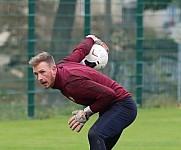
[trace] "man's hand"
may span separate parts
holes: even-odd
[[[86,38],[92,38],[94,42],[99,41],[97,40],[101,40],[99,39],[94,35],[87,35]]]
[[[82,110],[75,110],[77,111],[73,111],[72,113],[74,116],[70,118],[68,122],[70,129],[74,130],[78,132],[79,132],[87,121],[88,119],[86,115],[86,114],[87,113]]]
[[[108,47],[105,43],[101,41],[102,42],[98,45],[102,45],[100,46],[104,47],[104,49],[108,52],[109,52],[109,48]]]
[[[76,110],[72,112],[72,115],[74,115],[76,120],[77,121],[81,123],[83,123],[87,122],[88,119],[86,115],[86,111],[85,113],[84,110]]]
[[[100,45],[105,48],[106,51],[109,52],[109,50],[108,46],[94,35],[87,35],[86,38],[90,37],[91,38],[94,40],[94,43]]]
[[[88,121],[89,117],[93,115],[95,113],[93,112],[92,111],[88,105],[84,110],[76,110],[72,112],[73,117],[70,118],[68,122],[70,129],[74,130],[78,132],[79,132],[87,121]]]
[[[70,129],[77,131],[75,132],[80,132],[80,131],[84,125],[86,123],[81,123],[77,121],[76,122],[75,116],[74,116],[70,118],[68,122]]]

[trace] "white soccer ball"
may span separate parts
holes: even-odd
[[[108,53],[104,47],[100,45],[96,44],[94,44],[91,49],[89,53],[81,62],[83,64],[90,67],[95,69],[96,70],[100,70],[102,69],[107,65],[108,61]]]

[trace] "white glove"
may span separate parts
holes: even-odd
[[[94,35],[87,35],[86,38],[90,37],[91,38],[94,40],[94,43],[100,45],[105,48],[108,53],[109,51],[109,50],[108,46]]]
[[[82,110],[75,110],[77,111],[73,111],[72,113],[74,116],[70,118],[68,122],[70,129],[74,130],[78,132],[79,132],[87,121],[89,119],[86,117],[86,113]]]
[[[108,47],[105,43],[101,41],[102,42],[98,45],[102,45],[100,46],[104,47],[104,49],[108,52],[109,52],[109,48]],[[97,44],[97,43],[96,42],[96,44]]]
[[[90,109],[89,105],[88,107],[87,107],[83,110],[77,110],[72,112],[72,113],[74,116],[70,118],[68,122],[70,129],[74,130],[78,132],[80,132],[80,131],[84,125],[88,120],[89,118],[93,113]]]
[[[97,40],[101,40],[99,39],[94,35],[87,35],[86,38],[92,38],[94,41],[95,43]]]

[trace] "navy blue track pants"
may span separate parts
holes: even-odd
[[[137,109],[136,104],[132,98],[133,97],[129,97],[122,101],[117,102],[111,105],[104,113],[100,114],[98,119],[97,120],[90,129],[88,135],[89,142],[90,146],[90,150],[111,150],[114,146],[118,140],[121,135],[121,134],[125,128],[129,126],[135,119],[137,115]]]

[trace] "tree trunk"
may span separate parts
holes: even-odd
[[[52,33],[51,50],[56,62],[59,61],[66,56],[69,52],[70,51],[68,51],[71,38],[71,35],[74,21],[76,4],[76,0],[68,0],[70,1],[64,0],[60,0],[59,6],[57,12],[55,19],[54,25]]]
[[[111,36],[112,27],[111,8],[112,4],[111,0],[106,0],[105,3],[105,13],[106,15],[104,17],[104,42],[109,46],[107,47],[111,48],[110,45],[110,43],[108,42]]]

